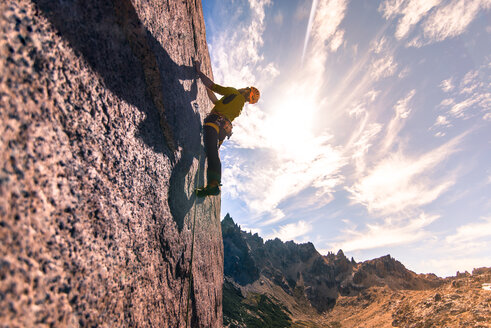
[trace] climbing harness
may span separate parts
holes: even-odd
[[[212,111],[204,120],[206,126],[210,126],[216,130],[218,135],[219,145],[221,145],[226,137],[228,140],[231,136],[233,127],[231,122],[223,115],[217,112]]]

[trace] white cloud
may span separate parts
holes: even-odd
[[[271,0],[249,0],[249,6],[251,19],[229,29],[232,33],[222,33],[212,40],[210,47],[215,82],[220,84],[231,85],[238,87],[251,85],[256,83],[257,77],[254,73],[259,65],[265,60],[259,51],[263,44],[262,34],[265,28],[265,7],[271,4]]]
[[[378,10],[383,13],[383,17],[387,19],[391,18],[396,15],[400,13],[403,6],[404,0],[387,0],[383,2],[379,6]]]
[[[373,61],[371,67],[371,76],[375,81],[394,75],[397,68],[397,64],[394,59],[392,55],[387,55],[387,56],[374,60]]]
[[[303,236],[308,233],[312,230],[312,225],[305,221],[301,220],[296,223],[291,223],[286,225],[280,226],[280,230],[274,230],[272,234],[268,235],[267,239],[271,239],[278,238],[285,242],[287,241],[294,240],[298,242],[297,238]]]
[[[379,11],[383,13],[383,18],[390,19],[396,16],[403,16],[399,19],[395,34],[397,39],[401,39],[407,36],[412,27],[422,20],[428,13],[431,9],[439,4],[442,0],[410,0],[406,1],[396,0],[385,0],[379,7]]]
[[[460,141],[461,137],[457,137],[438,148],[416,157],[405,156],[400,151],[384,158],[371,170],[351,186],[346,188],[351,194],[352,201],[366,206],[369,212],[381,215],[396,214],[409,209],[413,209],[432,202],[451,186],[455,183],[455,178],[448,176],[440,178],[438,182],[436,177],[431,175],[437,166],[456,151],[456,146]]]
[[[388,219],[385,219],[383,224],[367,224],[363,231],[358,231],[351,229],[344,231],[340,241],[332,245],[330,249],[341,249],[346,252],[371,249],[382,247],[388,247],[398,245],[403,245],[413,243],[429,236],[429,233],[423,229],[432,223],[440,217],[436,215],[429,216],[421,213],[418,217],[409,219],[404,221]]]
[[[473,107],[474,105],[489,102],[491,99],[491,93],[486,93],[488,94],[476,94],[460,102],[453,105],[449,112],[452,116],[459,118],[468,118],[467,110]]]
[[[402,79],[409,75],[410,69],[407,67],[405,67],[405,68],[401,70],[398,76],[399,79]]]
[[[309,187],[314,187],[320,206],[332,200],[331,194],[334,188],[343,180],[339,172],[346,161],[343,157],[342,152],[331,145],[331,136],[325,132],[314,133],[313,128],[319,108],[319,97],[324,77],[324,72],[328,53],[341,45],[344,33],[338,27],[344,16],[346,1],[332,0],[330,1],[319,1],[313,13],[311,32],[308,41],[308,55],[301,70],[297,71],[295,77],[276,84],[274,89],[281,90],[281,95],[276,97],[270,96],[267,111],[261,110],[261,104],[246,107],[241,114],[234,122],[234,135],[227,147],[234,149],[255,149],[255,157],[245,159],[238,165],[230,165],[223,170],[227,181],[235,184],[230,195],[239,196],[257,217],[263,217],[263,213],[269,213],[271,218],[263,224],[270,224],[279,222],[285,218],[281,211],[277,208],[282,202]],[[256,77],[262,86],[270,82],[271,78],[256,72]],[[269,74],[276,76],[278,69],[270,65]]]
[[[384,36],[381,37],[381,38],[371,43],[370,51],[374,52],[375,54],[379,54],[387,50],[387,38]]]
[[[441,41],[451,37],[454,37],[463,33],[467,27],[474,19],[479,11],[483,9],[489,9],[491,6],[491,0],[454,0],[447,5],[439,7],[428,19],[424,24],[424,34],[426,38],[433,42],[437,41]]]
[[[334,35],[330,43],[330,49],[333,53],[334,52],[343,44],[344,30],[338,30]]]
[[[330,146],[328,137],[301,137],[300,140],[295,140],[296,135],[292,134],[285,140],[271,138],[265,141],[265,147],[270,143],[276,144],[276,147],[268,147],[262,148],[264,159],[259,162],[251,160],[225,169],[224,177],[227,177],[227,186],[231,183],[236,184],[233,188],[248,205],[251,210],[258,214],[269,212],[273,217],[267,224],[275,223],[283,219],[285,215],[274,215],[278,205],[284,200],[295,195],[304,189],[312,186],[318,190],[318,195],[332,192],[333,188],[340,183],[339,169],[345,164],[341,152]],[[330,202],[330,198],[325,198],[323,201]],[[318,202],[323,202],[320,197]]]
[[[372,123],[367,128],[363,130],[363,132],[357,141],[353,145],[352,158],[355,162],[356,170],[358,172],[364,172],[366,167],[366,163],[365,158],[373,144],[373,139],[380,133],[382,129],[382,124]]]
[[[486,114],[491,110],[491,93],[489,92],[490,78],[489,80],[490,69],[489,65],[482,65],[478,68],[467,72],[460,81],[455,81],[458,87],[455,87],[453,79],[444,80],[440,85],[444,91],[449,92],[452,98],[447,98],[442,101],[439,106],[447,109],[446,116],[456,119],[468,119],[472,117],[477,116],[481,113],[483,119],[486,120]]]
[[[450,244],[455,244],[462,243],[473,242],[481,238],[491,237],[491,217],[482,218],[481,222],[472,223],[458,227],[456,233],[452,235],[446,237],[446,242]]]
[[[421,23],[421,25],[415,38],[407,44],[409,46],[420,47],[424,45],[444,40],[464,33],[467,27],[474,19],[479,11],[491,8],[491,0],[455,0],[451,1],[431,0],[410,0],[406,1],[396,0],[386,0],[379,6],[379,10],[385,19],[392,19],[401,16],[398,20],[395,35],[398,40],[406,38],[416,26]]]
[[[261,223],[262,226],[265,226],[279,222],[285,217],[285,215],[283,211],[277,208],[273,208],[268,213],[270,218],[266,221]]]
[[[260,237],[262,234],[262,230],[259,228],[251,228],[247,226],[242,225],[241,228],[241,230],[248,232],[250,232],[251,234],[255,234],[257,233]]]
[[[409,107],[409,103],[414,96],[417,90],[413,90],[409,91],[407,95],[403,98],[397,101],[396,105],[394,107],[395,114],[387,126],[387,132],[383,142],[382,146],[379,151],[382,153],[384,153],[390,149],[393,145],[399,133],[403,127],[407,118],[411,111]]]
[[[445,92],[449,92],[449,91],[453,90],[454,86],[452,83],[452,78],[448,78],[450,79],[443,80],[440,85],[441,89]]]
[[[450,124],[446,116],[439,115],[436,120],[435,124],[433,125],[438,126],[449,126]]]
[[[441,2],[441,0],[411,0],[406,2],[407,4],[402,10],[401,12],[403,16],[400,20],[395,34],[396,38],[401,39],[407,36],[412,27],[420,21],[430,10]]]
[[[329,47],[333,52],[342,44],[343,40],[344,32],[338,32],[339,25],[344,18],[347,5],[347,0],[332,0],[320,1],[314,0],[312,6],[311,16],[308,27],[304,44],[303,61],[307,55],[310,60],[309,64],[314,71],[320,69],[319,74],[323,72],[328,49],[325,44],[330,43]]]

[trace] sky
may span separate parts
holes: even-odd
[[[222,145],[222,217],[227,213],[245,230],[257,233],[265,239],[293,240],[298,243],[311,241],[322,255],[342,249],[347,257],[362,261],[389,254],[417,273],[434,273],[443,277],[485,266],[491,267],[491,0],[234,0],[202,0],[205,24],[214,77],[217,84],[239,88],[254,85],[261,91],[261,100],[255,105],[247,104],[234,123],[233,136]]]

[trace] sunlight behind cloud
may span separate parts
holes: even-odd
[[[325,132],[314,134],[313,130],[320,107],[319,93],[322,85],[326,57],[329,51],[340,46],[343,38],[343,32],[337,29],[346,8],[346,1],[321,1],[314,10],[311,31],[308,54],[303,69],[297,71],[290,81],[281,82],[275,87],[278,91],[276,98],[268,98],[267,111],[260,110],[262,104],[246,107],[241,115],[234,123],[234,135],[232,144],[235,149],[254,149],[263,151],[269,159],[253,163],[246,160],[241,166],[247,165],[247,170],[239,169],[237,165],[228,166],[223,174],[231,181],[241,182],[232,188],[234,196],[240,194],[259,218],[264,211],[272,214],[282,201],[297,194],[308,187],[316,187],[320,202],[329,202],[333,198],[327,196],[342,179],[339,172],[345,161],[340,151],[330,144],[331,136]],[[283,219],[284,215],[275,215],[270,219],[262,224],[274,223]],[[250,189],[257,192],[250,193]]]
[[[260,227],[265,236],[279,236],[283,239],[313,238],[323,244],[319,248],[331,247],[364,254],[393,249],[397,245],[414,245],[439,241],[447,246],[446,232],[433,233],[443,225],[437,218],[445,218],[445,225],[464,236],[453,210],[461,202],[483,205],[485,196],[473,191],[489,157],[482,149],[489,146],[489,124],[491,120],[490,65],[489,46],[483,43],[490,34],[486,21],[491,0],[383,0],[381,4],[368,1],[318,0],[293,4],[280,1],[227,1],[228,6],[244,11],[228,23],[213,40],[211,47],[216,82],[236,87],[254,84],[261,90],[261,99],[257,105],[247,105],[234,123],[234,135],[221,148],[224,184],[222,198],[227,210],[237,210],[249,227]],[[488,217],[489,200],[486,206],[472,208],[477,217]],[[342,219],[352,223],[343,231]],[[473,252],[483,244],[471,243]],[[323,230],[317,236],[311,235],[316,229]],[[490,179],[487,171],[483,181]]]

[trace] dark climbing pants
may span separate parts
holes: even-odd
[[[207,179],[208,183],[213,180],[215,180],[221,183],[221,163],[218,151],[219,139],[217,131],[211,126],[205,125],[204,128],[204,143],[205,151],[208,162],[207,175]]]
[[[211,113],[204,119],[204,142],[205,152],[208,160],[207,179],[208,183],[214,180],[221,184],[221,162],[219,156],[218,150],[221,144],[227,136],[227,132],[225,126],[227,125],[224,119],[217,114]],[[228,136],[231,136],[231,124],[228,120],[228,123],[230,128]],[[211,123],[214,126],[206,125]]]

